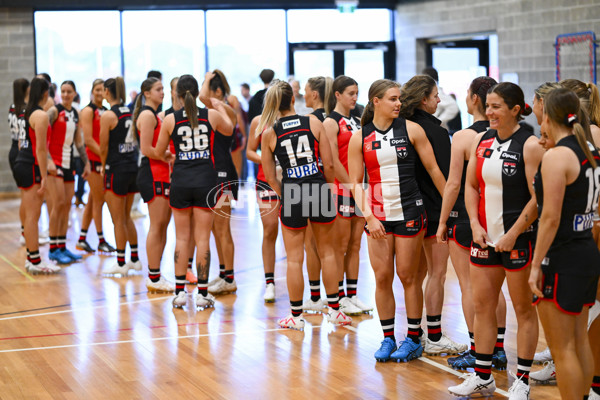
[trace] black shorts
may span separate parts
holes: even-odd
[[[351,196],[346,196],[338,194],[337,197],[337,201],[336,206],[338,215],[344,218],[363,217],[363,216],[360,210],[356,205],[354,198]]]
[[[448,226],[448,239],[454,241],[461,247],[465,249],[470,250],[472,241],[472,231],[469,222],[463,222],[449,221]]]
[[[90,162],[91,172],[99,174],[101,174],[102,164],[100,161],[96,161],[90,160]]]
[[[483,250],[480,246],[473,242],[471,246],[471,252],[470,261],[474,266],[481,267],[503,267],[508,271],[519,271],[529,266],[531,262],[534,245],[535,232],[520,234],[515,243],[513,250],[506,252],[496,252],[494,247],[489,246]]]
[[[110,191],[119,196],[125,196],[131,193],[135,193],[139,191],[136,182],[137,172],[116,172],[112,171],[110,172],[106,171],[104,178],[104,184],[105,190]]]
[[[212,187],[199,187],[193,188],[187,187],[183,187],[172,185],[169,200],[171,208],[181,210],[193,207],[205,209],[213,209],[216,203],[215,197],[211,195]]]
[[[559,273],[543,274],[543,281],[542,288],[543,298],[538,298],[534,295],[533,305],[537,305],[541,301],[551,301],[557,306],[559,310],[568,314],[575,315],[580,314],[584,306],[591,307],[595,303],[599,277],[581,276]]]
[[[39,166],[28,163],[16,162],[13,169],[13,176],[15,180],[18,187],[22,189],[27,189],[31,188],[35,184],[41,184],[41,176]]]
[[[263,181],[256,181],[255,189],[258,201],[279,201],[279,197],[276,192],[272,189],[268,183]]]
[[[75,176],[72,169],[70,168],[67,169],[59,166],[57,166],[56,177],[59,178],[64,179],[62,180],[66,183],[73,182],[75,181]]]
[[[16,163],[16,158],[18,154],[18,141],[13,140],[9,152],[9,164],[11,171],[13,171],[15,163]]]
[[[425,233],[424,238],[428,238],[435,237],[437,233],[437,228],[439,224],[439,220],[428,220]]]
[[[320,223],[325,224],[332,223],[336,217],[336,211],[332,195],[328,185],[325,181],[316,180],[312,182],[292,183],[284,183],[282,187],[282,196],[280,210],[280,218],[282,225],[290,229],[302,229],[306,227],[309,219],[313,223]]]
[[[415,218],[410,220],[394,221],[380,221],[384,227],[387,234],[391,234],[398,237],[414,237],[418,235],[422,230],[426,229],[428,222],[426,216],[426,214],[423,210],[420,215]],[[364,230],[369,237],[370,233],[367,227],[366,222]]]

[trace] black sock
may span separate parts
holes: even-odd
[[[268,273],[265,273],[265,279],[266,285],[271,284],[275,284],[274,277],[274,273],[272,272]]]
[[[347,296],[350,297],[356,296],[357,292],[357,283],[358,279],[346,279],[346,282]]]
[[[193,258],[194,257],[188,259],[188,269],[192,269],[193,265]]]
[[[419,343],[420,341],[420,336],[422,332],[421,327],[421,318],[407,318],[408,330],[407,337],[414,341],[415,343]]]
[[[58,245],[58,237],[54,236],[50,236],[49,238],[49,242],[50,252],[53,253],[58,250],[59,246]]]
[[[131,261],[134,262],[138,261],[139,260],[138,253],[138,248],[137,244],[131,245],[133,244],[130,244],[131,254]]]
[[[87,231],[88,230],[82,229],[81,228],[80,235],[78,241],[86,241]]]
[[[600,395],[600,376],[594,376],[593,379],[592,385],[591,387],[593,392],[599,395]]]
[[[229,270],[225,270],[225,275],[223,279],[227,282],[230,283],[232,283],[234,279],[234,273],[233,269]]]
[[[338,293],[335,293],[331,294],[327,294],[328,305],[331,309],[335,310],[339,310],[339,300]]]
[[[175,276],[175,295],[185,290],[185,284],[186,282],[185,275],[176,276],[178,275]]]
[[[293,317],[297,317],[301,316],[302,312],[302,300],[297,300],[299,301],[290,301],[291,309],[291,313]]]
[[[29,252],[31,251],[27,250],[28,255],[28,259],[33,265],[37,265],[41,263],[41,258],[39,252],[39,250]]]
[[[395,342],[396,341],[394,333],[395,319],[396,318],[389,318],[391,319],[381,320],[380,319],[380,323],[383,331],[384,338],[390,338]]]
[[[441,339],[442,335],[441,324],[441,314],[433,316],[428,315],[426,316],[427,324],[427,331],[428,339],[432,341],[437,342]]]
[[[225,278],[225,266],[224,264],[220,264],[219,267],[219,277],[223,279]]]
[[[491,373],[492,362],[493,354],[485,354],[477,353],[476,356],[475,372],[482,380],[486,381],[490,379]]]
[[[207,291],[208,283],[208,278],[203,280],[202,279],[198,279],[198,286],[197,284],[198,290],[198,294],[202,295],[202,296],[206,297],[208,293]]]
[[[472,356],[476,356],[475,346],[474,333],[472,332],[467,332],[469,333],[470,343],[470,353]]]
[[[339,281],[338,294],[339,300],[340,300],[347,296],[346,295],[344,289],[344,284],[343,280],[341,281]]]
[[[149,279],[153,282],[157,282],[160,280],[161,276],[160,267],[155,269],[154,269],[149,266],[148,267],[149,273],[148,275]]]
[[[66,236],[59,236],[58,239],[58,248],[61,249],[66,249]]]
[[[524,383],[528,385],[529,383],[529,375],[533,361],[532,359],[526,359],[518,358],[517,367],[517,372],[516,376],[521,379]]]
[[[123,249],[117,249],[117,261],[119,266],[124,266],[125,264],[125,250]]]
[[[99,244],[104,243],[105,241],[105,239],[102,231],[98,231],[100,232],[97,232],[98,240],[99,240]]]
[[[504,339],[506,328],[504,327],[498,327],[497,332],[497,341],[495,345],[494,351],[494,355],[500,351],[504,351]]]
[[[321,298],[320,289],[320,284],[321,284],[320,280],[315,280],[313,281],[309,280],[309,284],[310,290],[311,301],[316,302]]]

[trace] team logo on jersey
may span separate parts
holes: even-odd
[[[406,222],[406,226],[407,228],[411,228],[415,227],[415,221],[413,220],[411,220]]]
[[[422,199],[418,199],[416,202],[416,206],[421,206],[423,205],[423,201]]]
[[[407,139],[405,138],[394,138],[390,139],[390,145],[395,147],[402,146],[407,144]]]
[[[515,152],[507,151],[501,152],[500,159],[504,160],[508,160],[516,162],[519,162],[520,160],[520,154]]]
[[[403,159],[407,157],[408,155],[407,148],[405,147],[396,147],[396,151],[398,158]]]
[[[282,122],[282,128],[284,129],[288,129],[300,126],[301,124],[300,120],[299,119],[295,119],[293,120]]]
[[[381,149],[381,142],[379,141],[375,141],[371,142],[372,146],[372,150],[376,150]]]
[[[514,162],[509,162],[505,161],[503,164],[503,173],[508,176],[514,176],[517,170],[517,164]]]
[[[512,250],[510,254],[510,259],[513,260],[519,260],[527,257],[527,252],[524,250]]]

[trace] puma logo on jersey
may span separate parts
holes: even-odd
[[[592,229],[593,225],[593,213],[589,213],[587,214],[578,214],[574,215],[573,224],[573,231],[578,232],[586,231],[587,230]]]
[[[123,144],[119,144],[119,153],[129,153],[135,151],[136,147],[134,143],[121,143]]]
[[[210,151],[208,150],[203,150],[205,151],[200,151],[180,152],[178,155],[179,160],[186,161],[194,160],[199,159],[209,159],[210,157]]]
[[[296,127],[298,127],[302,124],[301,123],[299,119],[294,119],[294,120],[282,122],[282,128],[284,129],[288,129]]]

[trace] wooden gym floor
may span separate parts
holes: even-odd
[[[425,357],[406,363],[376,363],[373,356],[383,338],[377,314],[355,317],[351,326],[334,328],[320,315],[305,315],[307,325],[304,332],[278,329],[277,319],[290,313],[285,281],[286,263],[281,234],[277,242],[276,303],[267,305],[263,303],[264,278],[260,249],[262,234],[253,189],[243,190],[232,223],[235,245],[235,278],[238,285],[238,293],[218,297],[214,308],[198,312],[192,307],[174,310],[171,305],[172,295],[148,293],[145,285],[146,273],[122,278],[105,277],[100,274],[103,264],[115,262],[115,256],[87,255],[82,261],[63,268],[57,276],[29,275],[24,271],[25,249],[19,243],[18,199],[0,200],[0,268],[2,279],[0,285],[0,399],[303,399],[308,397],[328,399],[452,399],[446,387],[459,383],[461,373],[448,368],[445,357]],[[468,336],[460,305],[460,291],[454,271],[449,266],[443,320],[444,332],[454,339],[467,344]],[[363,236],[358,295],[364,302],[374,305],[374,281]],[[505,341],[510,370],[515,370],[516,321],[509,301],[508,327]],[[170,224],[162,269],[163,274],[173,281],[174,226]],[[402,288],[396,277],[395,287],[397,303],[396,336],[401,338],[406,330]],[[67,245],[72,251],[79,234],[82,209],[72,208]],[[532,385],[532,399],[558,399],[559,395],[556,386]],[[145,239],[149,221],[145,217],[136,220],[141,260],[146,268]],[[498,389],[494,398],[505,398],[509,385],[507,371],[494,371]],[[106,240],[114,246],[114,236],[108,211],[105,206],[103,223]],[[218,272],[217,257],[213,242],[212,279]],[[94,248],[98,243],[93,226],[87,239]],[[48,245],[41,247],[42,257],[47,260]],[[537,351],[546,347],[542,333]],[[46,216],[40,222],[41,229],[48,228]]]

